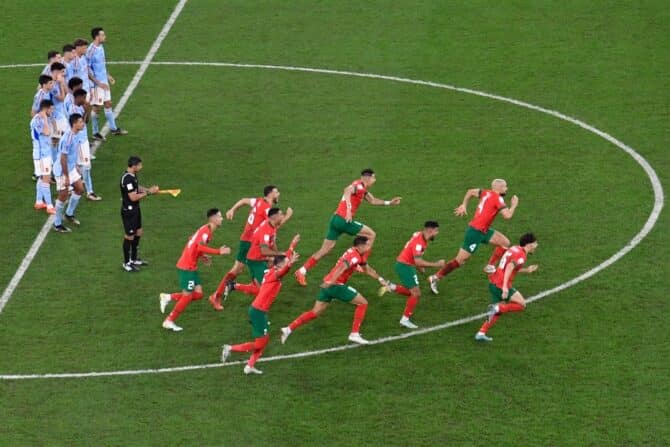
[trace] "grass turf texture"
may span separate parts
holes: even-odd
[[[132,133],[104,144],[93,171],[96,189],[106,200],[79,205],[83,227],[68,235],[50,235],[0,319],[0,373],[35,373],[161,367],[216,362],[221,343],[248,340],[247,297],[232,295],[223,314],[214,313],[206,302],[193,303],[178,321],[186,330],[177,336],[161,330],[156,294],[177,289],[174,265],[181,249],[209,206],[228,207],[241,196],[257,196],[266,182],[280,185],[283,205],[295,207],[295,219],[280,231],[280,247],[297,231],[304,236],[298,249],[305,257],[318,247],[343,187],[363,167],[372,166],[378,171],[377,196],[403,195],[401,208],[361,207],[360,218],[379,233],[371,264],[394,280],[393,259],[411,233],[427,218],[439,218],[442,232],[428,250],[427,258],[452,257],[461,242],[466,222],[450,215],[468,186],[483,186],[494,176],[505,176],[522,201],[514,220],[494,224],[512,239],[530,228],[538,234],[540,273],[518,277],[516,285],[527,297],[576,276],[617,251],[640,229],[651,208],[652,194],[642,171],[627,155],[597,137],[559,120],[505,104],[447,91],[376,80],[262,70],[152,66],[119,119]],[[391,344],[295,361],[258,364],[266,376],[245,378],[238,367],[156,376],[0,383],[0,439],[9,445],[100,443],[112,445],[172,443],[231,444],[433,444],[481,445],[496,441],[504,445],[658,445],[668,438],[666,396],[668,344],[657,340],[668,309],[664,294],[670,283],[662,268],[668,260],[667,216],[665,212],[651,235],[627,257],[589,281],[531,306],[524,315],[504,316],[492,331],[493,345],[477,346],[471,340],[478,322]],[[410,2],[402,8],[388,2],[322,4],[217,2],[188,3],[157,56],[157,60],[231,61],[321,67],[397,75],[481,89],[563,111],[613,134],[645,155],[666,184],[669,173],[667,119],[668,13],[657,3],[634,4],[474,3],[436,7],[430,2]],[[266,356],[344,344],[354,307],[336,304],[319,320],[298,330],[284,347],[278,343],[278,328],[312,305],[320,279],[350,242],[346,237],[310,275],[306,291],[288,280],[270,315],[272,337]],[[121,272],[117,181],[128,154],[137,152],[146,160],[141,182],[183,188],[180,198],[152,197],[142,206],[146,233],[140,252],[153,264],[135,277]],[[8,282],[41,225],[30,206],[34,189],[27,177],[27,150],[13,153],[2,167],[3,253],[17,253],[0,267],[2,283]],[[485,277],[480,272],[491,250],[485,246],[465,267],[443,282],[440,297],[425,295],[416,311],[416,322],[425,327],[483,311],[488,300]],[[145,16],[129,1],[116,7],[105,20],[108,59],[141,59],[171,11],[161,1]],[[37,69],[2,70],[0,76],[3,98],[2,145],[28,148],[25,116]],[[359,276],[351,282],[372,301],[362,333],[371,338],[395,334],[403,302],[398,296],[375,298],[375,283]],[[0,55],[7,63],[38,61],[53,42],[18,43],[21,34],[8,32]],[[245,211],[215,233],[215,242],[237,246]],[[201,270],[206,292],[210,292],[233,260],[216,257],[213,268]],[[138,67],[115,66],[117,100]],[[28,23],[17,1],[2,31]],[[81,24],[100,20],[82,11]],[[59,30],[59,41],[72,37],[69,30]]]

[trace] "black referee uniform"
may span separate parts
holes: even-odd
[[[142,220],[139,200],[135,201],[131,200],[130,193],[139,193],[139,183],[136,174],[125,171],[120,180],[121,202],[122,200],[121,215],[125,235],[123,243],[124,262],[123,267],[127,272],[134,272],[138,271],[137,266],[146,265],[146,262],[138,258],[138,248],[140,240],[140,236],[138,232],[142,227]]]

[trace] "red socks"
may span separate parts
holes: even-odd
[[[292,331],[316,318],[317,318],[317,314],[310,310],[302,314],[291,323],[288,326]]]
[[[447,275],[454,270],[460,267],[460,265],[456,259],[454,259],[445,265],[445,267],[440,270],[436,273],[437,278],[440,279]]]
[[[479,330],[479,332],[486,334],[489,329],[496,323],[499,318],[499,315],[494,315],[491,321],[485,321]]]
[[[488,262],[489,265],[493,265],[495,266],[501,258],[505,252],[507,250],[503,247],[499,246],[497,246],[493,252]]]
[[[401,285],[396,285],[394,292],[401,295],[408,296],[408,298],[411,294],[410,290],[407,288]]]
[[[305,262],[306,263],[302,266],[308,271],[318,264],[317,263],[319,261],[312,256]]]
[[[260,337],[255,340],[255,349],[248,362],[248,366],[253,367],[262,354],[269,341],[269,335],[265,335],[267,336]]]
[[[217,288],[215,293],[217,297],[217,298],[222,296],[224,290],[227,282],[235,279],[237,275],[236,274],[232,272],[228,272],[223,278]]]
[[[511,302],[507,303],[500,303],[498,306],[499,312],[501,313],[516,312],[522,311],[526,308],[521,304],[516,302]]]
[[[414,309],[418,303],[419,299],[419,297],[411,295],[407,300],[406,303],[405,311],[404,309],[403,315],[404,317],[409,318],[412,316]]]
[[[200,292],[193,292],[189,294],[179,294],[180,296],[172,312],[168,315],[167,319],[174,322],[190,303],[192,301],[201,299],[204,295]],[[173,300],[177,294],[171,294]]]
[[[356,333],[360,332],[360,328],[365,316],[368,304],[360,304],[356,306],[354,314],[353,323],[351,332]]]
[[[237,290],[249,295],[257,295],[258,292],[260,288],[259,287],[255,282],[253,282],[249,284],[235,284],[235,290]]]
[[[172,300],[174,301],[178,301],[182,296],[182,293],[180,292],[176,292],[178,293],[173,293],[170,295]]]

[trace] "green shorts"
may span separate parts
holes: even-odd
[[[488,244],[488,243],[495,232],[492,228],[488,230],[488,232],[484,233],[470,226],[466,230],[462,248],[463,249],[471,254],[474,254],[480,244],[483,243]]]
[[[358,291],[352,287],[345,285],[336,284],[331,286],[327,288],[322,288],[317,299],[318,301],[330,303],[334,299],[336,299],[347,303],[351,301],[358,295]]]
[[[336,214],[334,214],[329,223],[329,228],[325,239],[329,240],[334,241],[338,239],[342,233],[345,233],[354,236],[358,234],[362,229],[364,225],[357,221],[353,220],[350,222],[346,222],[346,220],[340,216]]]
[[[262,261],[251,260],[247,259],[246,262],[251,276],[253,280],[255,280],[258,284],[262,283],[265,272],[267,268],[267,261],[264,260]]]
[[[502,301],[508,302],[510,299],[517,291],[515,288],[510,288],[508,293],[508,297],[503,300],[502,297],[502,289],[498,288],[495,284],[489,282],[489,287],[491,302],[495,304]]]
[[[190,292],[194,290],[197,285],[201,285],[201,281],[197,270],[192,271],[184,270],[178,268],[179,283],[181,290],[185,290]]]
[[[240,240],[240,244],[238,250],[237,257],[236,255],[236,260],[241,263],[246,264],[247,260],[247,255],[249,250],[251,246],[251,242],[247,241]]]
[[[417,272],[415,267],[398,261],[395,264],[395,268],[400,278],[400,281],[403,286],[410,289],[419,286],[419,282]]]
[[[268,329],[269,327],[267,313],[256,308],[252,306],[249,306],[248,313],[249,321],[252,326],[252,336],[255,338],[262,337],[268,334]]]

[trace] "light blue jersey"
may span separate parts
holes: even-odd
[[[51,92],[45,92],[41,87],[35,94],[32,106],[32,111],[36,113],[39,113],[40,109],[40,104],[42,100],[52,100],[52,96]]]
[[[64,100],[64,105],[66,113],[66,117],[68,118],[68,124],[69,122],[69,117],[73,114],[77,113],[84,117],[85,113],[85,109],[84,106],[80,106],[76,105],[74,101],[74,97],[72,93],[68,93]],[[82,137],[86,139],[88,138],[86,125],[80,133]]]
[[[42,115],[38,114],[30,120],[30,128],[33,151],[33,160],[39,160],[45,158],[51,157],[52,155],[51,141],[49,136],[43,134],[44,127],[47,125]]]
[[[74,59],[73,59],[69,62],[62,61],[65,66],[65,78],[66,84],[74,75],[74,66],[73,68]]]
[[[61,94],[61,89],[60,85],[57,81],[51,91],[51,99],[54,105],[54,110],[52,115],[55,120],[59,120],[63,118],[67,118],[65,114],[64,102],[59,100],[57,97]]]
[[[42,69],[41,75],[51,75],[51,67],[50,69],[51,63],[48,63],[43,70]]]
[[[77,163],[79,152],[79,145],[81,141],[79,133],[75,133],[71,130],[67,130],[61,138],[58,149],[58,155],[53,167],[53,172],[55,176],[60,176],[64,175],[61,164],[61,161],[64,155],[67,156],[67,163],[68,173],[74,169]]]
[[[87,60],[89,65],[89,69],[93,77],[99,82],[109,84],[106,68],[106,63],[104,47],[103,45],[96,46],[93,42],[88,48],[86,55]]]
[[[87,92],[90,91],[89,66],[85,55],[84,55],[80,57],[75,57],[70,64],[72,75],[71,77],[67,79],[68,81],[73,77],[77,77],[83,80],[83,87]]]

